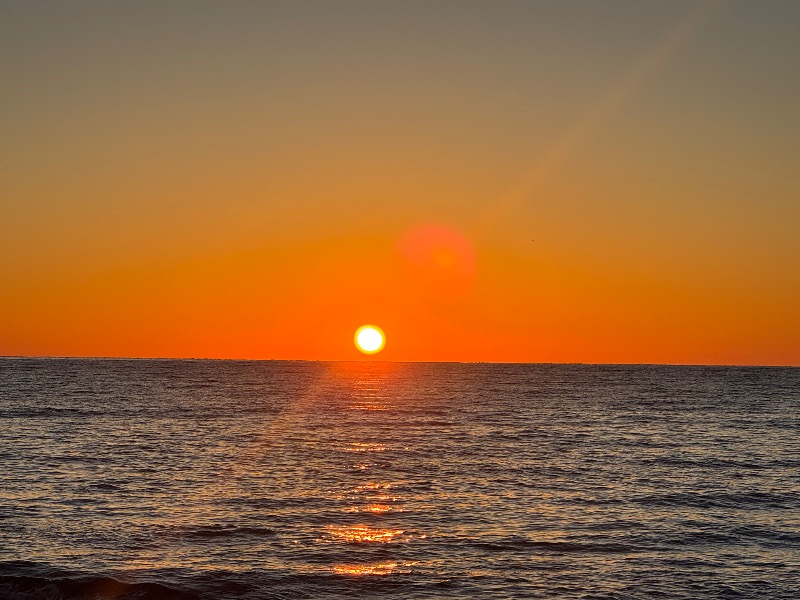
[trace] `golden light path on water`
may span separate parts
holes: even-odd
[[[384,514],[401,509],[398,504],[401,499],[394,494],[392,482],[372,479],[374,461],[369,460],[374,455],[381,455],[391,448],[382,441],[353,441],[347,450],[359,457],[359,462],[353,467],[364,472],[365,482],[354,486],[338,497],[349,504],[341,510],[345,513],[361,513],[374,519]],[[392,527],[384,527],[363,523],[364,524],[330,525],[321,539],[325,542],[370,545],[393,544],[410,540],[412,536],[403,529]],[[353,397],[346,408],[357,415],[388,410],[390,401],[388,393],[386,372],[380,371],[364,373],[357,377],[349,377]],[[384,576],[399,572],[406,572],[403,568],[411,565],[385,560],[377,563],[347,564],[334,564],[330,570],[338,575],[359,576]],[[371,325],[358,329],[370,332]],[[382,349],[384,340],[381,334],[380,345]],[[361,343],[357,332],[357,345]],[[376,342],[373,336],[372,343]]]
[[[380,476],[377,459],[386,453],[408,450],[388,441],[372,437],[368,440],[352,440],[343,450],[358,460],[350,466],[353,471],[363,473],[350,486],[331,498],[340,504],[340,510],[346,522],[329,524],[317,541],[326,544],[359,546],[363,548],[402,545],[426,539],[428,535],[422,532],[412,532],[385,521],[391,514],[404,512],[403,502],[409,500],[400,493],[396,482],[386,480]],[[392,368],[377,366],[366,371],[350,372],[345,368],[340,374],[342,381],[349,393],[349,400],[343,408],[357,420],[374,421],[374,413],[389,410],[392,403],[391,392]],[[414,562],[384,559],[374,562],[358,562],[336,563],[330,566],[329,570],[338,575],[360,577],[389,575],[410,572]],[[354,521],[344,515],[363,515],[363,520]]]
[[[388,575],[399,572],[411,572],[403,567],[411,567],[415,563],[407,563],[387,562],[370,565],[339,565],[333,568],[333,572],[340,575],[364,576],[369,575]]]

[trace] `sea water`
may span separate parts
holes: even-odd
[[[0,359],[0,598],[800,598],[800,369],[648,366],[71,359],[8,359]]]

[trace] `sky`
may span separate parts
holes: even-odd
[[[666,1],[614,0],[366,0],[65,2],[32,0],[0,3],[0,355],[358,360],[352,333],[364,323],[379,325],[387,335],[381,360],[800,365],[800,3],[793,0]]]

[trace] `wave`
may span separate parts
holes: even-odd
[[[207,526],[199,526],[185,529],[181,534],[186,537],[205,538],[212,538],[242,536],[252,536],[261,537],[272,536],[277,533],[274,529],[263,527],[241,526],[209,525]]]
[[[53,579],[41,577],[23,576],[0,576],[0,598],[7,600],[103,600],[107,599],[124,600],[186,600],[197,598],[197,595],[156,583],[126,583],[110,577],[57,578]]]
[[[752,491],[754,492],[689,492],[677,493],[649,494],[631,497],[630,502],[651,506],[686,506],[696,508],[739,508],[747,506],[755,506],[760,508],[783,509],[795,509],[800,507],[800,494],[790,491],[782,493]]]
[[[629,553],[638,552],[638,548],[632,545],[610,542],[598,543],[555,541],[539,541],[522,538],[508,538],[503,540],[489,541],[475,541],[472,545],[477,548],[492,552],[504,552],[525,551],[535,549],[559,553]]]

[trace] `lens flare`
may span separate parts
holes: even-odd
[[[372,325],[363,325],[356,330],[354,340],[356,346],[362,353],[369,354],[374,354],[380,352],[383,348],[385,344],[385,336],[382,330],[376,326]]]
[[[456,299],[465,295],[471,289],[475,274],[476,260],[472,245],[468,238],[457,230],[443,225],[430,224],[420,226],[405,233],[399,240],[398,248],[414,279],[425,294],[447,299]]]

